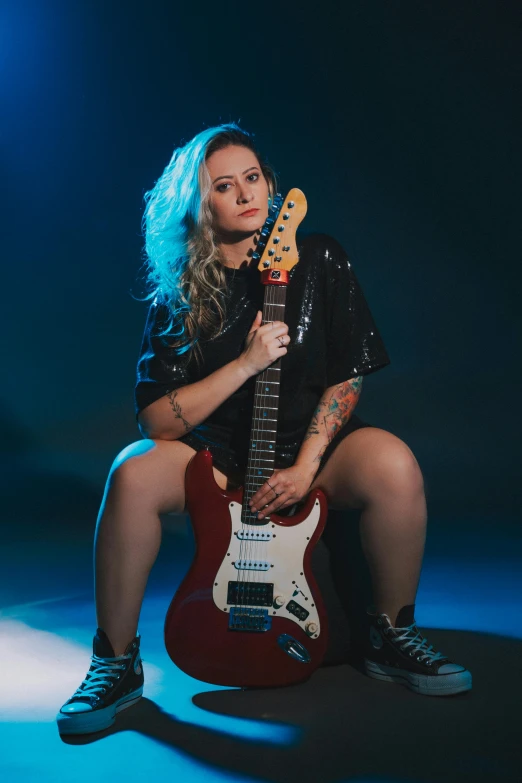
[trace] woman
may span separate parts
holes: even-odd
[[[415,626],[414,611],[426,534],[426,504],[421,471],[410,448],[395,435],[361,421],[353,412],[360,395],[363,376],[387,365],[390,361],[363,294],[342,246],[325,234],[298,235],[299,263],[291,270],[284,321],[261,324],[263,293],[256,261],[252,258],[276,188],[275,174],[258,153],[250,136],[233,123],[205,130],[176,152],[148,197],[144,220],[151,300],[138,367],[136,413],[143,439],[126,447],[113,462],[99,514],[95,543],[97,630],[91,667],[83,683],[57,716],[62,733],[96,731],[113,724],[115,713],[140,699],[143,683],[137,627],[146,582],[160,545],[162,513],[183,512],[185,468],[196,451],[206,446],[213,452],[214,478],[222,489],[240,485],[246,464],[255,376],[277,359],[282,358],[275,471],[252,498],[251,507],[261,518],[273,512],[288,513],[316,486],[323,488],[333,509],[360,508],[361,541],[371,571],[375,606],[368,611],[369,637],[365,664],[368,676],[399,682],[420,693],[441,695],[470,689],[471,674],[429,646]]]

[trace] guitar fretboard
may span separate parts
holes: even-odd
[[[278,359],[261,373],[256,378],[249,452],[244,487],[242,521],[247,524],[266,524],[266,519],[258,520],[255,512],[251,514],[248,503],[254,494],[274,471],[281,367],[281,360]],[[265,285],[265,291],[262,324],[285,320],[286,285]]]

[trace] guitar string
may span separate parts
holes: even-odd
[[[244,611],[244,604],[248,609],[248,600],[247,591],[252,581],[248,569],[243,568],[252,556],[252,538],[256,529],[254,525],[250,524],[249,520],[252,515],[248,503],[251,486],[249,486],[248,474],[253,471],[255,476],[256,465],[256,461],[253,455],[253,443],[257,441],[256,426],[256,410],[254,405],[253,415],[254,413],[253,425],[251,429],[251,444],[247,474],[244,491],[244,505],[242,511],[242,525],[243,537],[246,533],[246,542],[244,537],[242,538],[239,549],[240,566],[243,566],[238,575],[238,596],[240,604],[241,616],[246,616],[248,611]],[[268,292],[265,287],[265,299],[264,304],[268,310],[267,302],[269,299]],[[246,526],[243,520],[246,515]],[[259,380],[259,375],[256,384],[257,388]]]
[[[249,538],[250,534],[255,528],[249,524],[249,517],[252,513],[248,506],[248,498],[249,490],[248,481],[245,484],[245,494],[246,506],[244,505],[242,511],[242,536],[239,547],[239,567],[237,576],[238,590],[237,598],[241,612],[241,616],[243,616],[243,606],[248,604],[246,591],[247,591],[250,580],[247,567],[246,569],[247,561],[251,555],[251,542]],[[252,457],[252,448],[250,454],[250,470],[255,469],[255,462]],[[256,413],[254,408],[254,427]],[[252,434],[252,442],[255,435],[255,431]],[[244,521],[246,515],[246,526]]]
[[[254,535],[259,529],[259,525],[247,525],[247,535],[246,546],[242,547],[245,560],[260,563],[268,560],[268,539],[255,540]],[[254,568],[246,569],[241,580],[240,592],[241,604],[246,603],[247,590],[252,583],[268,583],[263,575],[268,573],[260,570]],[[267,292],[266,310],[267,316],[265,323],[276,321],[273,305],[278,303],[274,300],[279,299],[281,290],[277,285],[272,285]],[[276,429],[265,425],[277,423],[277,415],[274,420],[266,420],[262,417],[255,417],[254,421],[259,420],[260,424],[254,423],[252,441],[257,443],[261,434],[261,441],[264,445],[264,437],[269,429]],[[266,407],[266,397],[270,400],[271,391],[266,394],[263,385],[269,383],[267,377],[271,368],[269,367],[264,370],[266,381],[261,375],[258,382],[261,391],[259,395],[262,409]],[[251,467],[256,477],[258,472],[262,467],[261,463],[264,459],[261,455],[264,450],[256,451],[256,456],[252,458]],[[275,460],[275,440],[274,438],[273,451]],[[265,387],[272,390],[272,385]],[[266,528],[271,524],[266,522]],[[247,485],[246,490],[252,489]]]
[[[254,408],[254,414],[251,443],[251,474],[256,478],[251,478],[248,487],[248,494],[258,485],[257,476],[262,475],[261,470],[262,453],[259,449],[259,445],[264,445],[265,421],[258,416],[265,402],[262,392],[263,375],[267,374],[268,368],[265,368],[256,381],[256,396],[257,404]],[[251,564],[262,560],[265,548],[255,541],[254,536],[260,530],[260,526],[253,523],[247,526],[247,541],[246,545],[247,559]],[[260,573],[255,566],[245,571],[242,594],[246,601],[247,590],[251,600],[250,604],[255,603],[252,599],[252,592],[251,585],[261,582]],[[265,323],[272,321],[271,302],[271,285],[265,292],[266,296],[264,309],[266,313]],[[249,510],[249,517],[256,513]],[[254,549],[257,553],[257,557],[254,557]],[[254,456],[254,447],[257,449]]]
[[[252,583],[266,582],[265,572],[252,567],[252,562],[256,563],[267,561],[268,555],[268,539],[262,539],[257,542],[254,536],[259,529],[259,525],[248,524],[248,519],[252,513],[246,500],[246,506],[242,510],[242,516],[247,516],[246,535],[246,546],[244,537],[240,542],[239,553],[240,565],[250,564],[250,568],[240,568],[238,583],[238,588],[240,608],[240,615],[245,617],[244,604],[248,609],[247,590],[249,590],[250,606],[253,602],[250,587]],[[266,322],[274,320],[273,305],[279,297],[280,288],[276,285],[270,285],[267,292],[265,288],[267,318]],[[261,418],[261,427],[256,422],[256,412],[254,408],[254,423],[251,434],[251,441],[256,443],[257,448],[258,435],[255,433],[266,433],[267,428],[263,427],[265,419]],[[268,366],[258,378],[256,382],[261,390],[261,407],[266,408],[264,397],[268,396],[262,390],[263,384],[268,382],[262,379],[263,374],[268,375],[270,368]],[[260,465],[256,465],[256,459],[261,461],[263,457],[253,456],[253,449],[250,448],[250,470],[256,475],[256,467],[259,472]],[[248,497],[251,481],[245,483],[244,498]],[[273,438],[273,458],[275,461],[275,437]],[[270,527],[270,523],[266,522],[264,526],[265,530]],[[277,415],[272,422],[266,421],[277,425]],[[245,524],[242,517],[242,529],[244,533]],[[280,210],[280,206],[275,215],[276,220]],[[257,558],[253,557],[255,549],[257,553]],[[264,436],[260,439],[264,446]],[[271,428],[276,431],[277,426]],[[278,384],[280,387],[280,376]],[[253,569],[253,580],[251,573]]]
[[[256,483],[255,479],[249,478],[248,474],[245,487],[247,524],[242,526],[247,538],[242,540],[240,547],[240,559],[244,565],[250,560],[254,561],[253,554],[254,545],[253,537],[259,529],[256,525],[250,524],[249,519],[254,515],[248,505],[249,495]],[[255,405],[253,411],[254,417],[251,432],[251,441],[249,474],[256,476],[259,468],[256,457],[259,452],[254,456],[253,448],[258,446],[259,435],[262,429],[257,422],[257,410]],[[240,574],[239,596],[242,609],[244,603],[246,608],[252,601],[247,601],[249,589],[251,584],[256,582],[257,573],[251,574],[251,569],[241,569]],[[270,320],[269,307],[269,291],[264,290],[267,294],[264,308],[267,316],[265,323]],[[256,399],[259,392],[260,378],[265,371],[256,379]],[[259,554],[259,546],[257,549]]]
[[[257,428],[256,439],[256,448],[265,445],[265,437],[268,423],[261,417],[257,416],[257,419],[260,423]],[[254,541],[251,539],[250,552],[250,559],[254,559],[262,560],[264,555],[266,556],[265,545],[262,544],[261,547],[256,547]],[[273,295],[271,285],[266,292],[266,305],[267,321],[273,322],[272,301]],[[262,462],[265,449],[256,451],[257,461],[254,457],[253,465],[255,474],[262,475],[264,477],[261,471],[263,467]],[[262,384],[265,382],[262,376],[259,380],[259,399],[260,407],[256,411],[257,415],[266,407],[266,396],[263,392]],[[260,572],[254,570],[253,579],[253,583],[258,583],[263,580]],[[253,527],[254,533],[259,531],[259,524]],[[258,551],[259,557],[255,558],[253,549]],[[264,373],[267,377],[269,368],[265,368]],[[258,435],[261,434],[260,442]],[[269,523],[265,523],[265,527]]]
[[[277,286],[273,285],[269,293],[269,315],[272,321],[281,319],[281,315],[279,312],[275,312],[276,308],[271,305],[282,303],[276,301],[282,298],[283,290]],[[274,547],[269,547],[268,540],[265,540],[262,545],[264,560],[268,561],[268,552]],[[276,413],[272,426],[268,429],[277,430],[278,410],[278,404],[277,407]],[[262,397],[262,401],[266,406],[266,399],[269,394],[270,396],[273,385],[271,384],[267,386],[270,390],[267,395],[263,392]],[[270,433],[269,440],[273,437],[273,461],[275,464],[275,437],[272,436],[276,434],[277,433]],[[273,397],[268,397],[268,401],[273,401]],[[266,578],[263,580],[260,573],[260,579],[266,583]],[[279,401],[279,387],[278,389],[278,403]],[[279,358],[278,363],[280,370],[280,360]],[[268,529],[270,525],[268,521],[267,525]],[[278,388],[280,385],[280,381],[278,381]],[[273,502],[270,498],[268,502]],[[274,463],[271,467],[275,467]]]
[[[262,463],[265,461],[265,438],[269,429],[275,429],[274,425],[277,421],[273,422],[269,419],[267,422],[261,416],[259,431],[261,434],[261,442],[257,443],[258,438],[256,435],[256,440],[257,446],[261,445],[263,448],[256,452],[257,460],[257,464],[254,460],[254,468],[260,471],[263,467]],[[252,539],[250,559],[259,560],[263,561],[267,559],[268,553],[268,544],[261,539],[261,546],[256,546],[256,541]],[[266,300],[267,320],[273,323],[274,319],[274,309],[272,306],[276,297],[275,286],[269,286],[267,292]],[[261,410],[256,411],[259,413],[267,407],[267,396],[263,390],[263,384],[267,382],[262,376],[259,381],[260,389],[260,395],[259,400]],[[266,582],[262,571],[254,571],[254,583]],[[268,378],[270,368],[268,366],[264,371],[265,378]],[[259,523],[253,528],[254,532],[258,532],[260,528]],[[269,527],[270,522],[265,522],[264,531]],[[257,549],[258,555],[256,559],[254,553]],[[263,479],[266,480],[263,474],[261,473]]]

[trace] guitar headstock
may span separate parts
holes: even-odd
[[[261,236],[256,251],[253,255],[254,260],[259,258],[258,268],[260,272],[271,269],[285,270],[289,272],[299,261],[296,239],[296,232],[307,211],[307,202],[304,194],[299,188],[292,188],[284,199],[279,193],[275,196],[266,221],[261,232]]]

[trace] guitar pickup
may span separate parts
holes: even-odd
[[[227,604],[231,605],[248,606],[272,606],[273,603],[274,583],[228,581]]]

